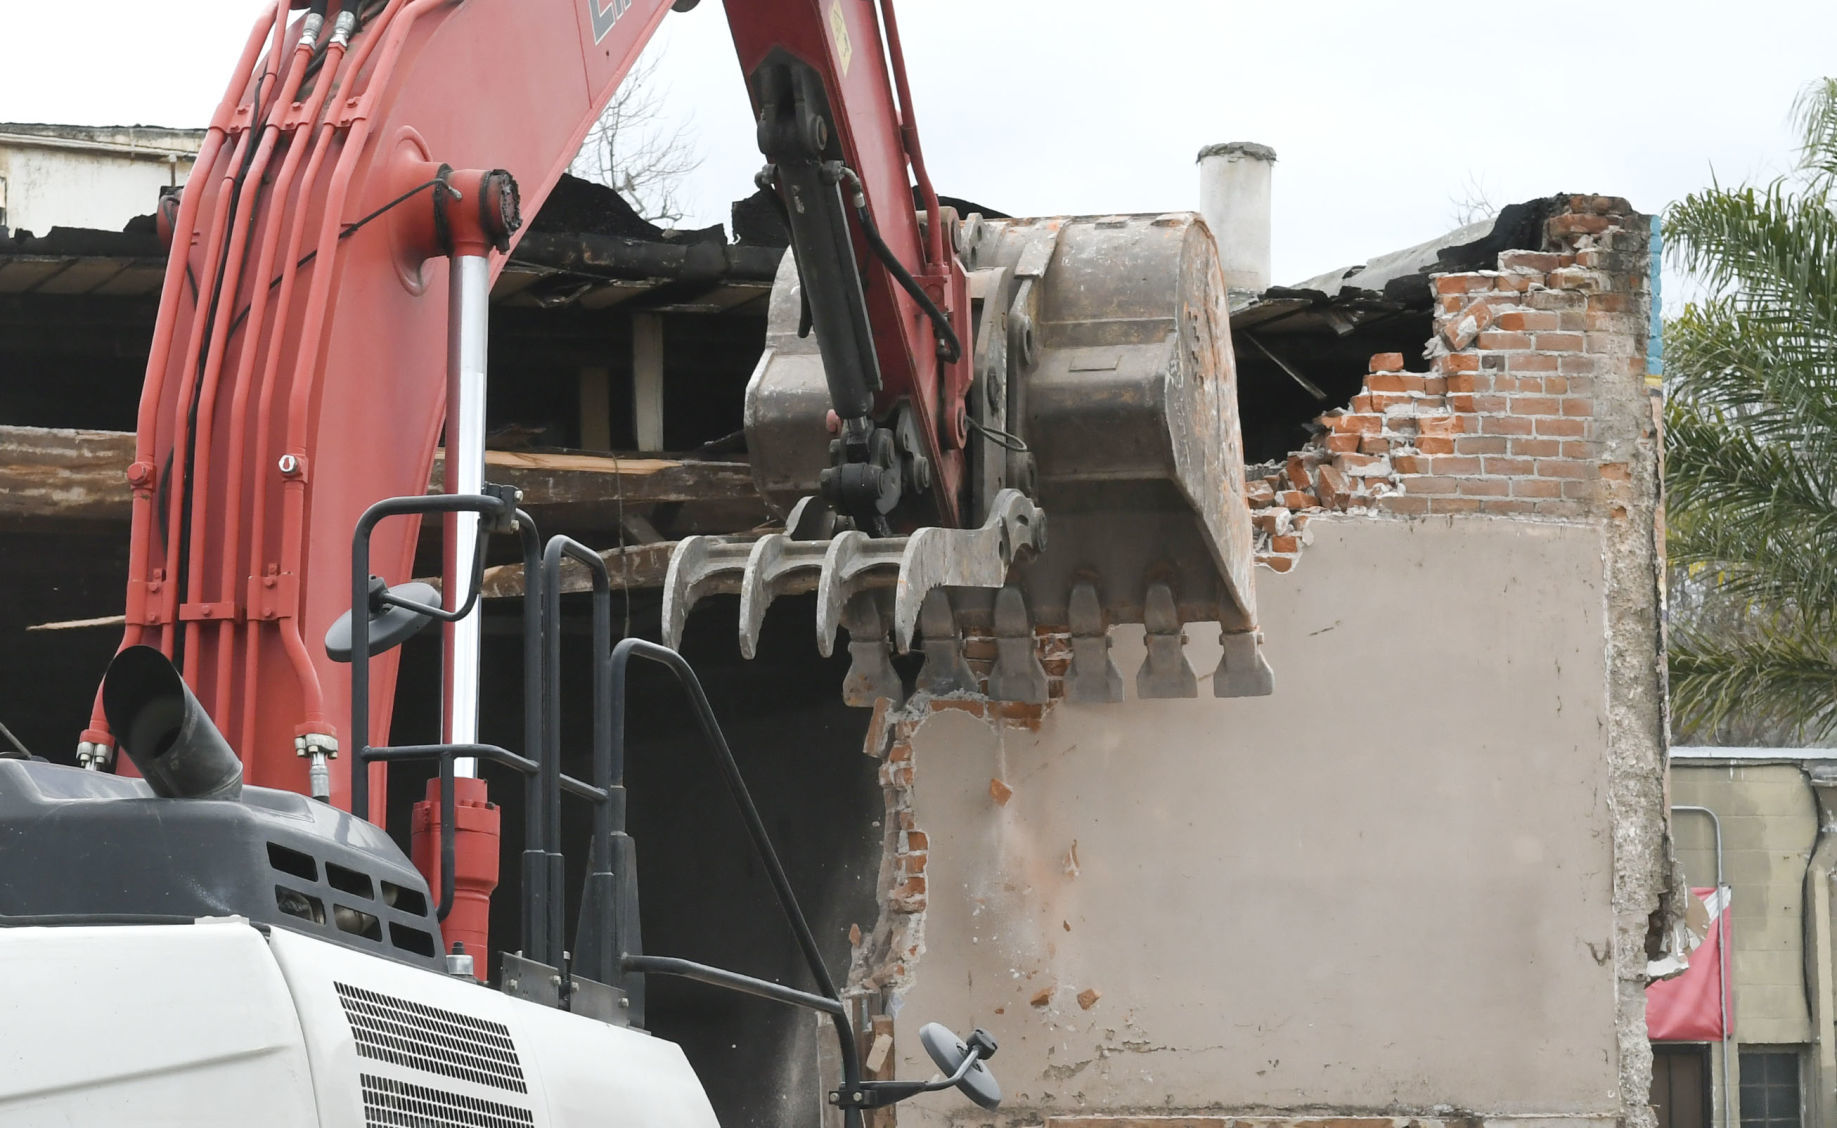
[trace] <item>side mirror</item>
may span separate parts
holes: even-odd
[[[372,576],[370,580],[368,616],[368,654],[373,657],[400,645],[436,620],[427,611],[438,613],[441,595],[432,585],[413,581],[389,588],[380,578]],[[352,658],[352,615],[347,610],[327,630],[325,645],[329,657],[336,662],[350,662]]]
[[[958,1038],[951,1030],[939,1023],[928,1023],[920,1029],[919,1041],[933,1061],[967,1098],[984,1109],[994,1110],[999,1107],[1002,1097],[1000,1086],[992,1073],[984,1063],[995,1054],[997,1047],[995,1040],[981,1028],[976,1028],[967,1041]]]

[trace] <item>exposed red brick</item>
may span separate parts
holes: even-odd
[[[1249,505],[1256,508],[1267,507],[1273,503],[1275,492],[1271,486],[1265,481],[1258,479],[1245,482],[1245,496]]]
[[[1455,442],[1451,437],[1429,436],[1423,436],[1417,440],[1415,444],[1420,452],[1426,454],[1450,454],[1454,452]]]
[[[1353,433],[1331,434],[1326,436],[1325,441],[1326,449],[1331,452],[1340,453],[1357,450],[1360,442],[1360,435]]]
[[[1415,454],[1394,454],[1391,459],[1393,468],[1396,473],[1406,475],[1423,473],[1427,471],[1428,458]]]
[[[1560,240],[1566,237],[1583,234],[1598,234],[1606,231],[1615,224],[1607,216],[1575,214],[1571,213],[1552,216],[1547,223],[1547,230],[1551,238]]]
[[[1499,436],[1464,435],[1455,442],[1455,450],[1464,455],[1486,455],[1508,453],[1508,438]]]
[[[1509,440],[1508,451],[1511,455],[1525,457],[1553,457],[1562,453],[1562,440],[1544,438],[1514,437]]]
[[[1469,497],[1437,497],[1430,500],[1430,513],[1435,514],[1453,514],[1478,512],[1482,504],[1481,499]]]
[[[1365,434],[1381,432],[1383,428],[1383,421],[1380,416],[1369,414],[1350,414],[1339,417],[1335,424],[1335,430]]]
[[[1482,350],[1493,351],[1528,350],[1532,348],[1532,339],[1528,334],[1505,332],[1497,329],[1479,334],[1478,345]]]
[[[1586,432],[1587,422],[1580,418],[1540,418],[1535,421],[1535,431],[1539,436],[1561,437],[1582,437]]]
[[[1593,406],[1592,399],[1587,397],[1572,397],[1565,397],[1561,402],[1562,414],[1569,417],[1585,417],[1593,414]]]
[[[1505,479],[1483,478],[1469,478],[1458,480],[1458,494],[1469,496],[1505,497],[1510,495],[1510,482]]]
[[[1342,471],[1333,466],[1322,466],[1317,469],[1316,484],[1318,495],[1324,504],[1334,509],[1342,506],[1347,496],[1349,487],[1346,477]]]
[[[1294,561],[1291,557],[1283,556],[1272,556],[1270,557],[1259,557],[1259,562],[1267,566],[1273,571],[1280,573],[1285,573],[1293,567]]]
[[[1533,422],[1528,417],[1509,416],[1487,416],[1482,419],[1482,433],[1492,435],[1528,435],[1533,433]]]
[[[1438,362],[1451,376],[1455,373],[1473,373],[1479,371],[1479,359],[1477,355],[1469,353],[1456,353],[1440,358]],[[1454,390],[1473,390],[1470,388]]]
[[[1290,490],[1280,493],[1279,498],[1282,505],[1290,509],[1299,509],[1311,507],[1316,504],[1315,498],[1308,493],[1298,490]],[[1341,457],[1361,457],[1356,455],[1347,455]]]
[[[1479,457],[1462,455],[1437,456],[1429,460],[1429,472],[1441,476],[1478,475],[1482,469],[1482,462]]]
[[[1560,332],[1542,332],[1535,335],[1536,348],[1543,351],[1560,352],[1580,352],[1584,346],[1584,337],[1580,334]]]
[[[1418,516],[1428,514],[1430,499],[1426,497],[1403,495],[1391,495],[1381,500],[1380,505],[1388,512],[1406,516]]]
[[[1553,498],[1561,496],[1562,482],[1555,480],[1532,478],[1518,478],[1512,482],[1512,496],[1526,498]]]
[[[1369,371],[1373,373],[1382,373],[1399,372],[1404,368],[1404,358],[1400,352],[1388,352],[1372,355],[1369,362]]]
[[[1538,476],[1548,478],[1575,479],[1594,478],[1598,468],[1588,463],[1564,459],[1536,460],[1536,468]]]
[[[1544,274],[1563,265],[1557,254],[1521,250],[1503,251],[1498,257],[1498,266],[1501,271],[1516,270],[1528,270]]]
[[[1391,440],[1382,435],[1368,435],[1362,437],[1358,449],[1359,454],[1372,456],[1388,454],[1391,446]]]
[[[967,712],[979,717],[987,716],[987,702],[980,699],[969,698],[943,697],[932,700],[931,705],[932,710],[957,710]]]
[[[1522,292],[1528,290],[1534,281],[1541,281],[1528,274],[1505,274],[1495,278],[1493,282],[1494,288],[1499,291],[1509,291]]]
[[[1291,455],[1286,462],[1285,470],[1292,487],[1301,490],[1311,489],[1313,484],[1311,472],[1308,462],[1298,455]]]
[[[1510,411],[1523,415],[1560,415],[1561,401],[1555,397],[1519,395],[1511,398]]]
[[[1451,495],[1458,491],[1457,479],[1432,476],[1425,476],[1411,479],[1406,486],[1406,492],[1423,495]]]
[[[1301,548],[1301,540],[1298,536],[1287,535],[1271,537],[1270,546],[1272,551],[1282,553],[1298,553]]]
[[[1418,417],[1419,433],[1424,436],[1450,436],[1457,432],[1456,416],[1450,415],[1432,415]]]
[[[1089,1011],[1097,1003],[1102,996],[1102,992],[1096,988],[1092,987],[1079,992],[1076,998],[1081,1009]]]
[[[1510,353],[1505,359],[1506,367],[1514,373],[1525,372],[1539,372],[1556,371],[1559,366],[1559,357],[1547,354],[1534,352]]]
[[[1535,512],[1536,502],[1506,498],[1493,497],[1484,499],[1480,512],[1492,515],[1521,515]]]
[[[1005,806],[1013,795],[1013,789],[999,778],[990,778],[988,787],[988,791],[991,798],[998,806]]]

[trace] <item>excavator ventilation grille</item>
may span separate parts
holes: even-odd
[[[364,1057],[520,1093],[527,1093],[527,1084],[509,1029],[502,1024],[340,983],[334,984],[352,1030],[358,1052]],[[499,1121],[452,1121],[456,1124],[495,1124]]]
[[[366,1128],[532,1128],[534,1122],[531,1110],[451,1093],[390,1078],[365,1074],[361,1076]]]

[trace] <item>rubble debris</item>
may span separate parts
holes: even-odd
[[[999,806],[1005,806],[1013,794],[1013,789],[1002,780],[992,777],[989,782],[989,793],[992,800]]]
[[[1080,1008],[1088,1011],[1102,998],[1102,991],[1092,986],[1080,992],[1076,997]]]
[[[1044,1008],[1050,1004],[1055,989],[1054,985],[1048,985],[1035,992],[1029,1001],[1031,1006],[1038,1008]]]

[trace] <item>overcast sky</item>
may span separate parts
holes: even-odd
[[[1617,194],[1650,211],[1709,181],[1773,176],[1792,162],[1789,105],[1806,82],[1837,71],[1837,4],[1829,0],[1657,0],[1531,5],[1430,3],[1425,0],[1128,0],[902,0],[902,32],[928,164],[939,190],[1018,215],[1169,210],[1197,206],[1196,151],[1209,142],[1252,139],[1276,148],[1273,276],[1287,283],[1433,237],[1456,225],[1457,202],[1479,190],[1495,205],[1568,190]],[[0,120],[201,126],[217,100],[261,0],[198,0],[176,7],[126,0],[31,4],[5,0],[8,61],[0,70]],[[720,3],[669,17],[650,50],[660,55],[658,81],[704,160],[684,189],[695,224],[724,221],[727,202],[748,193],[760,159]]]

